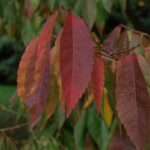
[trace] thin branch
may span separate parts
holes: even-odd
[[[141,34],[146,36],[150,38],[150,35],[146,33],[139,31],[136,30],[127,26],[123,24],[120,25],[120,26],[125,29],[130,30],[138,34]]]
[[[0,132],[4,132],[17,129],[22,127],[27,126],[28,123],[23,123],[18,125],[17,125],[5,128],[1,128],[0,131]]]
[[[126,50],[117,52],[112,52],[111,55],[120,54],[129,52],[141,46],[141,44],[136,45],[138,46],[134,46]]]
[[[8,112],[15,114],[16,114],[18,113],[13,110],[8,108],[7,108],[3,105],[1,103],[0,108],[1,109]]]

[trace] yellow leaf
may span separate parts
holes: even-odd
[[[103,101],[103,107],[104,119],[108,127],[112,126],[111,125],[113,114],[113,112],[111,108],[108,100],[108,95],[107,90],[108,89],[104,88],[104,93],[103,98],[104,96]]]
[[[51,81],[50,84],[49,93],[46,105],[46,111],[45,109],[46,115],[46,119],[47,121],[50,117],[51,119],[51,117],[55,111],[56,107],[58,103],[59,97],[59,89],[55,75],[52,74],[50,77]]]
[[[90,105],[94,98],[93,95],[93,93],[91,85],[90,84],[87,90],[88,95],[84,101],[83,108],[84,109],[85,109]]]

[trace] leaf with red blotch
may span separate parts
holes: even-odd
[[[29,92],[31,87],[32,87],[33,83],[33,79],[35,63],[36,55],[36,50],[38,39],[37,37],[36,39],[32,40],[27,47],[22,57],[20,62],[18,71],[17,86],[17,92],[18,96],[22,98],[23,99],[25,99],[26,95],[28,95]]]
[[[119,39],[121,30],[121,28],[122,27],[118,26],[117,27],[116,26],[104,41],[103,45],[103,49],[109,52],[111,52],[115,51],[117,47],[117,43]]]
[[[49,62],[49,53],[51,40],[52,34],[56,20],[59,10],[56,11],[56,12],[52,14],[46,22],[43,28],[42,29],[38,39],[33,45],[31,41],[31,46],[29,45],[27,49],[30,49],[24,53],[22,61],[21,61],[18,73],[18,83],[20,83],[23,85],[18,84],[19,88],[23,87],[24,89],[22,90],[27,91],[23,95],[21,94],[28,109],[29,109],[30,117],[31,128],[39,121],[41,113],[44,111],[45,103],[48,95],[49,87],[49,72],[50,67]],[[22,77],[20,76],[24,76],[24,81],[22,82],[20,78]],[[24,65],[29,67],[24,67],[23,64],[26,64]],[[32,53],[32,58],[31,56]],[[19,71],[22,70],[24,71]],[[25,72],[26,74],[23,73]]]
[[[85,91],[87,87],[91,77],[92,68],[93,64],[94,52],[94,44],[92,38],[88,29],[82,19],[69,12],[65,21],[65,22],[62,34],[60,41],[60,68],[62,83],[62,89],[64,97],[66,102],[67,116],[69,116],[69,115],[81,96]]]
[[[104,64],[102,59],[100,58],[102,57],[99,57],[95,56],[94,59],[93,72],[92,70],[91,81],[92,85],[94,94],[94,98],[96,102],[97,110],[98,111],[100,111],[101,99],[103,91],[104,81]]]
[[[137,60],[137,54],[133,53],[121,59],[117,64],[117,68],[116,87],[116,106],[118,113],[118,115],[127,132],[128,135],[138,150],[142,150],[144,148],[144,144],[145,140],[149,127],[149,121],[150,101],[146,85],[145,80]]]

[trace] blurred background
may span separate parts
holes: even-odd
[[[140,31],[150,34],[150,0],[0,0],[0,150],[75,150],[98,150],[96,149],[104,150],[109,149],[108,146],[110,142],[111,132],[115,125],[115,120],[113,117],[113,106],[110,106],[108,112],[108,116],[101,116],[96,113],[95,105],[92,102],[85,111],[81,108],[83,104],[79,104],[68,120],[66,120],[64,114],[58,105],[53,115],[48,121],[42,120],[34,130],[35,131],[30,132],[28,126],[28,114],[23,105],[19,103],[19,99],[16,93],[16,82],[18,65],[26,46],[30,40],[38,35],[42,26],[49,15],[53,13],[56,9],[63,5],[66,9],[70,9],[77,15],[83,18],[91,31],[95,33],[102,42],[110,32],[116,25],[123,24]],[[55,33],[57,33],[63,24],[64,19],[63,14],[59,18],[59,22],[56,26]],[[113,74],[112,76],[109,68],[105,68],[109,71],[109,76],[106,84],[111,89]],[[108,98],[112,99],[111,95],[108,91]]]

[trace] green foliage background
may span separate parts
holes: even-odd
[[[0,11],[1,9],[0,18],[0,84],[9,84],[16,85],[16,77],[18,65],[21,56],[24,51],[24,49],[28,42],[38,34],[42,25],[50,14],[63,5],[66,9],[70,9],[83,18],[91,31],[97,34],[102,42],[109,32],[118,24],[124,24],[128,26],[144,32],[150,33],[150,0],[0,0]],[[116,128],[120,128],[116,124],[117,120],[114,116],[110,127],[107,126],[103,116],[96,112],[95,104],[93,103],[89,106],[87,110],[84,111],[82,102],[77,106],[67,121],[64,114],[59,105],[52,118],[46,123],[44,113],[42,119],[33,132],[29,132],[27,121],[28,123],[28,115],[23,106],[19,104],[17,96],[8,96],[14,93],[16,88],[0,86],[0,150],[68,150],[98,150],[96,149],[104,150],[109,149],[110,140]],[[112,109],[114,108],[114,100],[112,95],[113,93],[112,73],[107,66],[106,70],[107,74],[105,84],[108,90],[108,95]],[[62,25],[64,20],[63,15],[61,15],[55,29],[56,34]],[[81,98],[84,100],[87,93]]]

